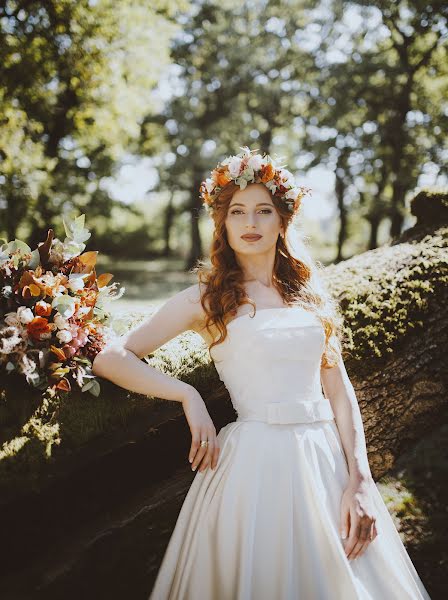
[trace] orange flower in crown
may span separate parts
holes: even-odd
[[[277,165],[275,160],[268,154],[256,154],[257,150],[251,150],[245,145],[239,154],[228,157],[224,160],[211,172],[210,177],[200,184],[200,196],[207,211],[212,213],[215,201],[221,191],[229,182],[234,181],[243,191],[249,183],[263,183],[274,196],[282,200],[289,211],[294,214],[299,208],[303,196],[312,190],[303,186],[297,186],[293,174],[283,167],[287,165]]]

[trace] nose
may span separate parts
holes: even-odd
[[[246,225],[248,226],[255,227],[255,214],[254,216],[251,212],[250,214],[249,212]]]

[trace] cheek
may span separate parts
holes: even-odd
[[[278,219],[274,214],[273,216],[264,220],[260,222],[260,227],[264,230],[266,234],[274,236],[274,237],[278,235],[281,224]]]

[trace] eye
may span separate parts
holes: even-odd
[[[236,214],[243,211],[238,209],[234,209],[230,214]],[[268,214],[272,213],[272,210],[270,209],[261,209],[261,212],[266,211],[267,211]]]

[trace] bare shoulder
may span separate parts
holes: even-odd
[[[203,318],[203,311],[200,300],[201,289],[197,283],[173,295],[158,308],[156,312],[126,335],[123,346],[141,358],[151,353],[172,339],[186,331],[191,330],[196,331]]]

